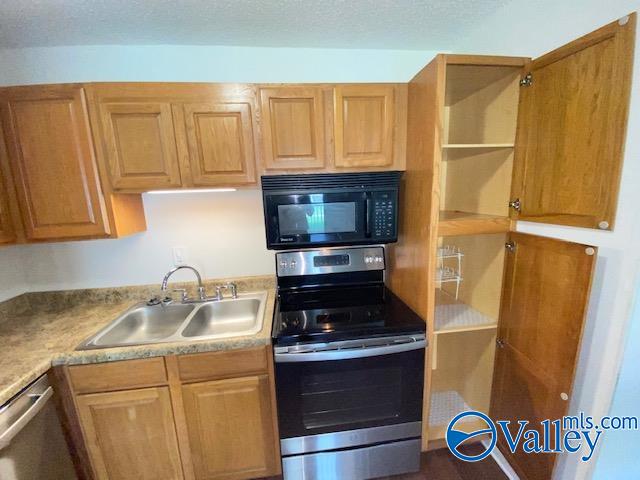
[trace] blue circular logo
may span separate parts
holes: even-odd
[[[447,428],[446,435],[446,442],[449,449],[457,458],[469,462],[474,462],[482,460],[492,453],[497,441],[497,433],[495,425],[491,419],[486,415],[480,412],[474,411],[467,411],[459,414],[452,419]],[[459,450],[467,441],[481,435],[489,435],[491,439],[488,445],[481,444],[487,449],[478,455],[466,455]],[[471,432],[464,431],[460,429],[462,424],[470,421],[486,425],[486,428],[482,428]]]

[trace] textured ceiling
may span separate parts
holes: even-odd
[[[446,50],[464,30],[474,26],[511,0],[227,0],[0,0],[0,48],[10,48],[36,46],[120,44],[194,44],[281,47],[356,48]]]

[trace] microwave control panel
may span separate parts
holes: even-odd
[[[372,196],[373,204],[373,221],[372,236],[375,238],[396,238],[396,199],[395,192],[386,192],[374,192]]]

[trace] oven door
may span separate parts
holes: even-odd
[[[284,248],[366,243],[371,236],[370,214],[371,196],[368,192],[346,192],[307,193],[267,193],[264,197],[265,219],[268,248]]]
[[[280,435],[283,447],[283,455],[300,453],[308,448],[300,445],[331,439],[333,447],[338,448],[349,445],[355,436],[351,433],[342,440],[339,433],[357,430],[361,432],[374,432],[378,435],[398,435],[399,430],[406,431],[403,437],[420,436],[422,407],[425,343],[424,334],[322,344],[275,348],[276,385],[279,417]],[[337,441],[346,441],[346,445],[333,445]]]

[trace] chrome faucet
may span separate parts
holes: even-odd
[[[233,299],[238,299],[237,289],[237,285],[233,282],[229,282],[221,285],[215,285],[215,292],[214,300],[223,300],[224,298],[223,293],[222,295],[222,290],[229,290]]]
[[[201,277],[198,271],[193,267],[186,265],[181,265],[170,270],[164,277],[161,286],[161,293],[166,294],[168,282],[170,278],[173,274],[179,270],[184,269],[189,269],[196,275],[198,283],[198,293],[199,301],[204,301],[207,299],[205,289],[203,285]],[[177,291],[181,292],[181,299],[183,303],[191,301],[188,297],[187,293],[185,289],[175,289],[172,291]]]
[[[236,284],[232,282],[215,286],[215,295],[212,297],[207,297],[205,289],[199,272],[193,267],[186,265],[181,265],[170,270],[164,277],[161,286],[162,300],[155,297],[148,302],[149,305],[160,303],[166,304],[172,301],[166,294],[170,277],[177,271],[181,269],[190,269],[195,275],[198,282],[198,299],[189,299],[186,289],[181,288],[171,290],[174,292],[181,292],[181,303],[188,303],[201,302],[213,300],[224,300],[222,290],[229,290],[233,299],[237,299],[238,297]]]

